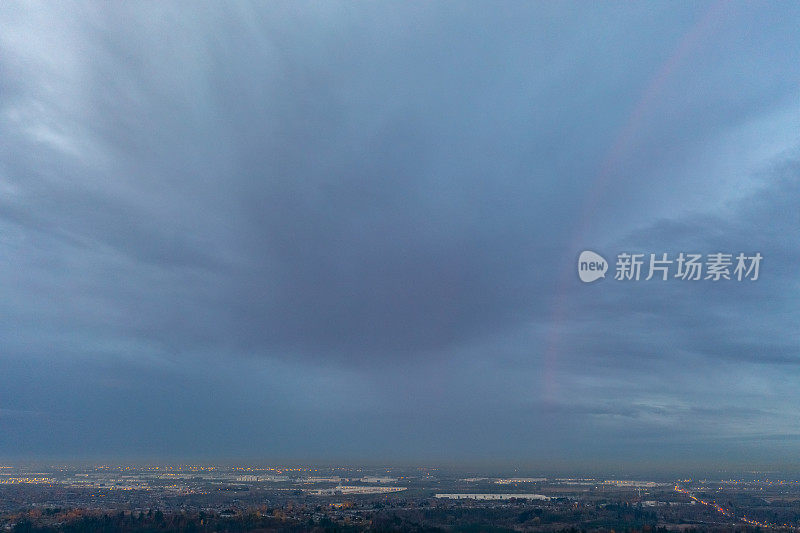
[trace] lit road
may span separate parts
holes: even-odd
[[[703,505],[713,507],[718,512],[725,516],[736,520],[740,520],[748,524],[759,527],[768,528],[773,528],[780,527],[775,525],[750,519],[743,516],[736,518],[731,512],[719,505],[714,501],[705,501],[696,497],[689,491],[680,487],[677,483],[674,488],[674,490],[679,493],[687,495],[692,500]]]

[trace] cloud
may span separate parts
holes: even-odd
[[[81,428],[71,435],[73,451],[92,439],[114,450],[192,450],[193,416],[209,412],[215,426],[203,453],[295,450],[324,455],[328,440],[340,455],[385,452],[401,441],[411,456],[446,445],[477,453],[578,450],[587,439],[625,447],[613,434],[618,419],[652,440],[681,427],[687,435],[720,418],[719,437],[739,434],[737,412],[765,435],[794,434],[789,379],[796,373],[796,270],[797,190],[796,20],[782,8],[727,6],[707,25],[710,6],[514,6],[490,12],[469,3],[456,13],[445,5],[295,5],[157,6],[64,4],[46,9],[5,2],[0,8],[0,138],[0,357],[15,392],[0,396],[2,409],[57,412]],[[609,278],[588,289],[573,274],[579,250],[667,252],[761,251],[764,277],[754,284],[618,284]],[[40,453],[56,448],[35,419],[0,450],[19,451],[41,438]],[[367,437],[354,416],[379,426],[385,437]],[[254,411],[260,425],[280,428],[281,439],[245,423]],[[115,419],[127,419],[131,430],[116,438],[109,429]],[[499,446],[485,427],[519,437]],[[366,439],[356,451],[347,431]]]

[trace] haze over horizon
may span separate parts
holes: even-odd
[[[800,3],[600,3],[356,3],[32,3],[0,2],[0,459],[180,458],[553,465],[569,469],[643,465],[654,469],[800,465],[800,28]],[[764,257],[758,281],[614,281],[580,282],[575,263],[581,250],[594,250],[612,262],[618,253],[759,253]]]

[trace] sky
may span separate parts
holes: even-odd
[[[800,5],[791,3],[349,2],[5,2],[0,3],[0,458],[244,458],[263,461],[498,464],[577,468],[638,464],[667,468],[800,464],[800,24]],[[758,280],[614,280],[615,258],[620,253],[761,253]],[[582,250],[597,251],[611,264],[605,279],[582,284],[576,262]]]

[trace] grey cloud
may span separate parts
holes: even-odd
[[[229,4],[225,6],[67,4],[46,9],[1,5],[0,142],[0,356],[8,383],[27,384],[0,397],[14,411],[59,409],[87,435],[72,434],[71,451],[93,440],[116,450],[258,453],[258,449],[326,454],[320,442],[329,441],[336,454],[379,453],[401,442],[412,456],[450,444],[466,457],[472,441],[478,453],[578,453],[585,438],[628,450],[598,418],[625,418],[642,440],[666,435],[649,417],[664,417],[690,434],[706,420],[768,413],[762,434],[792,434],[791,422],[775,422],[788,408],[772,396],[750,406],[729,394],[714,400],[703,387],[721,387],[760,366],[757,376],[783,390],[776,368],[795,373],[798,211],[795,114],[797,35],[792,7],[731,5],[642,6],[509,5],[487,12],[481,4],[363,5]],[[765,257],[763,279],[753,284],[578,284],[573,260],[583,244],[588,249],[660,251],[761,251]],[[54,450],[39,422],[28,420],[0,450],[17,451],[40,439],[42,454]],[[199,412],[209,412],[215,428],[201,450],[188,441]],[[250,445],[225,436],[248,419],[241,412],[257,412],[260,424],[281,428],[273,438],[261,425],[240,430]],[[753,165],[730,178],[719,143]],[[383,430],[383,437],[367,436],[353,421],[354,412]],[[760,136],[790,152],[767,156],[752,140]],[[483,426],[518,437],[498,445]],[[127,420],[130,429],[115,437],[110,428],[115,417]],[[750,402],[760,384],[733,385]],[[347,431],[365,438],[356,452]]]

